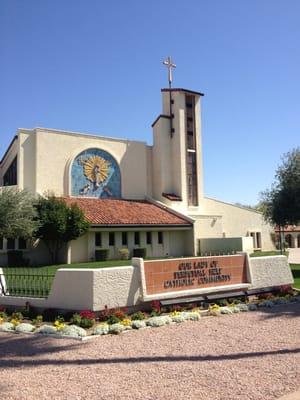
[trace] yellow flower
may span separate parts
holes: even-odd
[[[4,320],[4,318],[0,317],[0,323],[1,325]]]
[[[180,315],[180,312],[175,310],[176,311],[174,311],[169,314],[171,316],[169,317],[174,317]]]
[[[209,310],[219,310],[220,306],[216,304],[212,304],[209,306]]]
[[[20,322],[20,321],[16,319],[12,319],[10,322],[15,326],[19,324]]]
[[[54,323],[54,325],[57,329],[58,330],[62,330],[65,326],[66,325],[58,320],[57,319]]]
[[[127,318],[126,318],[122,320],[121,323],[123,326],[131,326],[131,320]]]

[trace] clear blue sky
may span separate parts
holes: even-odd
[[[205,92],[202,102],[204,173],[205,195],[227,201],[253,204],[257,202],[259,192],[270,186],[282,154],[299,145],[300,129],[300,0],[211,0],[164,0],[160,1],[132,0],[43,0],[1,0],[0,8],[0,158],[19,127],[32,128],[37,126],[78,131],[152,142],[151,124],[161,110],[160,89],[167,84],[166,72],[161,61],[170,54],[177,65],[174,78],[174,86]]]

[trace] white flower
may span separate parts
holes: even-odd
[[[14,331],[15,327],[13,326],[15,325],[9,322],[5,322],[1,324],[0,327],[0,331],[11,332],[9,331]]]
[[[233,307],[223,306],[225,307],[221,307],[219,311],[220,311],[221,314],[232,314],[234,312],[232,308]]]
[[[35,333],[44,334],[54,334],[58,333],[57,329],[55,329],[57,328],[51,325],[42,325],[42,326],[36,329]]]
[[[241,312],[245,312],[249,311],[249,309],[248,305],[244,303],[241,303],[236,306]]]
[[[192,312],[187,312],[187,314],[186,319],[194,321],[196,321],[200,320],[200,313],[199,313],[195,311],[190,311]]]
[[[251,311],[256,311],[257,309],[258,308],[256,304],[252,303],[248,305],[248,310]]]
[[[185,320],[184,316],[180,314],[176,315],[175,315],[171,317],[172,321],[178,323],[184,322]]]
[[[119,323],[114,324],[110,325],[109,329],[109,333],[115,334],[119,334],[125,330],[125,326]]]
[[[75,325],[67,325],[61,330],[61,334],[65,336],[78,337],[85,337],[87,334],[85,330],[85,329]]]
[[[233,313],[239,313],[240,311],[239,307],[235,306],[231,306],[233,307],[229,307],[231,308]]]
[[[264,300],[263,302],[259,303],[260,308],[261,307],[265,307],[272,308],[274,306],[274,302],[270,300]]]
[[[282,304],[287,304],[289,301],[286,299],[282,297],[277,299],[274,301],[274,303],[279,305]]]
[[[105,323],[106,324],[100,324],[95,327],[93,333],[95,335],[105,335],[109,333],[109,325]]]
[[[132,328],[137,329],[145,328],[146,326],[146,322],[143,320],[133,320],[132,323]]]
[[[147,320],[146,323],[148,326],[155,327],[163,326],[164,325],[169,324],[173,321],[172,320],[169,316],[155,316],[157,317],[152,317]]]
[[[35,326],[29,323],[20,323],[20,324],[16,326],[15,330],[20,333],[25,333],[32,332],[35,328]]]

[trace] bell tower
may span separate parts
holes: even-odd
[[[162,113],[152,125],[154,138],[153,142],[153,193],[155,198],[164,202],[168,199],[173,198],[171,205],[179,209],[186,209],[198,207],[203,195],[202,147],[201,138],[201,122],[200,118],[201,110],[201,102],[202,93],[180,88],[166,88],[161,90],[163,107]]]

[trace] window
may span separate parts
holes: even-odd
[[[15,158],[10,165],[7,170],[3,177],[3,185],[6,186],[10,186],[17,185],[17,157],[15,157]]]
[[[256,232],[256,244],[257,248],[261,248],[261,234],[260,232]]]
[[[196,159],[196,153],[192,152],[188,152],[187,155],[187,177],[188,199],[188,204],[191,205],[197,205],[198,203],[197,188],[197,180]]]
[[[101,232],[97,232],[96,234],[95,232],[95,246],[97,247],[101,247],[102,245],[102,237]]]
[[[122,232],[122,244],[123,246],[127,246],[128,245],[128,241],[127,232]]]
[[[115,233],[113,232],[109,232],[109,246],[114,246],[115,244]]]
[[[0,237],[0,250],[3,250],[4,243],[3,242],[3,237]]]
[[[158,242],[159,244],[163,244],[163,232],[158,232]]]
[[[18,241],[18,246],[19,250],[23,250],[27,248],[27,243],[25,239],[23,238],[19,238]]]
[[[134,241],[135,245],[140,245],[140,234],[139,232],[135,232],[134,235]]]
[[[261,232],[250,232],[250,236],[252,237],[253,241],[253,245],[254,249],[255,249],[261,248]]]
[[[10,250],[14,250],[15,248],[15,239],[13,239],[9,238],[8,240],[7,238],[7,249]]]
[[[149,245],[153,244],[152,243],[152,232],[146,232],[146,243]]]

